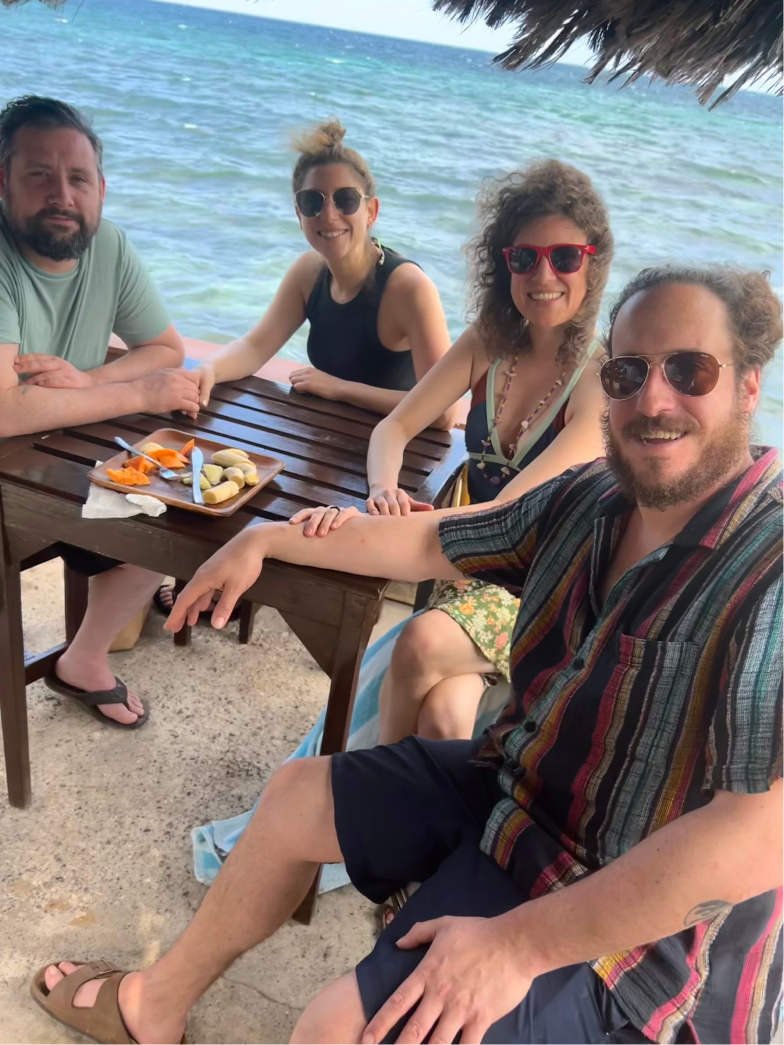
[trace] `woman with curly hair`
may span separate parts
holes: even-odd
[[[483,230],[470,246],[475,319],[450,350],[373,433],[368,456],[369,495],[367,505],[370,514],[406,514],[431,507],[414,501],[399,483],[405,445],[470,390],[471,405],[466,424],[467,463],[461,504],[482,505],[513,499],[573,465],[594,459],[602,453],[601,429],[602,393],[597,377],[600,348],[595,338],[595,325],[612,258],[613,243],[606,208],[585,173],[555,160],[547,159],[490,185],[479,198]],[[413,617],[399,636],[379,696],[379,743],[393,743],[413,733],[432,738],[470,738],[478,705],[488,680],[509,679],[510,638],[520,603],[509,591],[474,580],[437,583],[425,612]],[[304,510],[291,523],[306,521],[305,533],[323,537],[357,510],[326,509]]]

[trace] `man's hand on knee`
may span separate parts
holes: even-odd
[[[479,1043],[490,1026],[509,1012],[525,997],[536,974],[527,969],[520,942],[504,915],[493,919],[446,917],[416,924],[397,944],[406,950],[429,944],[429,949],[418,967],[383,1006],[368,1025],[362,1039],[363,1045],[378,1043],[407,1012],[411,1015],[398,1039],[399,1043],[421,1043],[432,1029],[431,1043],[452,1043],[459,1034],[461,1043]]]

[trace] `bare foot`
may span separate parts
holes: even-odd
[[[177,1045],[184,1037],[185,1017],[177,1017],[166,1011],[164,1015],[151,1017],[149,1010],[152,1006],[145,1004],[145,973],[134,972],[126,975],[119,984],[118,999],[121,1016],[130,1035],[136,1041],[145,1045]],[[99,979],[90,981],[79,988],[74,997],[74,1007],[92,1009],[105,980]],[[50,991],[66,976],[78,969],[79,965],[67,962],[49,967],[45,973],[46,988]]]
[[[158,597],[161,607],[168,613],[170,613],[174,605],[175,599],[174,586],[169,584],[162,584],[158,590]]]
[[[71,665],[66,651],[56,662],[55,673],[62,681],[72,686],[88,691],[112,690],[115,685],[115,677],[106,663],[94,666],[90,666],[83,664]],[[121,704],[98,705],[99,710],[107,717],[123,724],[132,724],[144,714],[144,708],[139,696],[129,689],[127,698],[128,708]]]

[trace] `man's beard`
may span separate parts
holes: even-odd
[[[692,502],[721,485],[723,479],[729,480],[749,449],[751,415],[737,406],[705,446],[699,458],[691,468],[673,479],[657,479],[656,474],[665,462],[653,458],[650,462],[652,478],[640,476],[623,453],[610,428],[609,411],[605,411],[601,421],[607,460],[619,483],[621,491],[626,498],[637,505],[662,511],[676,505]],[[627,438],[645,436],[658,431],[699,432],[697,422],[674,421],[666,415],[651,418],[640,415],[625,425],[622,434]]]
[[[95,225],[89,225],[83,216],[73,211],[62,210],[55,208],[47,208],[32,217],[17,221],[10,201],[7,197],[4,201],[3,215],[14,237],[18,243],[27,247],[39,256],[55,261],[77,260],[83,255],[96,233],[100,222],[100,211]],[[78,228],[69,234],[59,233],[46,226],[44,221],[48,217],[66,217],[78,223]]]

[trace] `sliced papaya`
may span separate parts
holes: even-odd
[[[155,468],[154,464],[143,457],[135,457],[126,462],[124,467],[136,470],[144,474],[145,474],[151,471]]]
[[[176,469],[184,467],[189,463],[186,458],[183,458],[176,450],[169,448],[162,448],[151,453],[148,455],[164,467]]]
[[[184,468],[188,462],[181,457],[177,452],[170,452],[168,453],[162,453],[156,458],[161,466],[165,468],[178,469]]]
[[[118,484],[130,486],[149,485],[150,481],[146,475],[134,468],[125,467],[121,469],[107,469],[107,477]]]
[[[180,452],[179,450],[180,455],[184,456],[191,452],[195,446],[195,439],[191,438],[185,445],[181,447]]]

